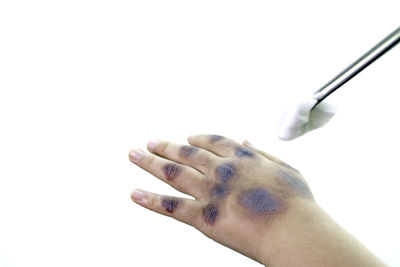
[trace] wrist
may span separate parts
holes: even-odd
[[[319,206],[315,202],[304,199],[297,199],[296,202],[291,204],[284,215],[272,225],[271,229],[267,232],[259,250],[261,262],[267,266],[357,266],[383,266],[383,264],[365,247],[341,227]]]

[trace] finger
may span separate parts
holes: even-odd
[[[245,140],[243,143],[244,146],[252,150],[266,158],[272,161],[277,164],[281,165],[281,166],[289,168],[293,170],[297,171],[297,170],[286,163],[278,158],[263,151],[254,147],[249,141]]]
[[[205,174],[207,171],[217,159],[216,155],[205,150],[197,147],[185,145],[181,145],[163,141],[152,141],[148,143],[147,147],[149,151],[167,159],[187,165]]]
[[[189,143],[194,146],[200,147],[209,151],[222,157],[230,157],[235,156],[244,157],[249,157],[254,156],[252,152],[243,146],[236,142],[230,139],[217,135],[195,135],[188,138]]]
[[[135,149],[130,152],[129,155],[130,160],[137,165],[181,192],[191,195],[196,198],[201,198],[206,190],[206,185],[205,176],[196,170],[187,166],[182,165],[143,151],[139,149]]]
[[[131,194],[131,197],[134,202],[148,209],[164,215],[169,216],[187,224],[191,225],[196,227],[198,223],[199,219],[200,209],[201,211],[200,203],[194,200],[183,198],[169,196],[165,196],[142,190],[135,189]]]
[[[274,162],[279,164],[282,161],[276,157],[269,154],[261,150],[254,147],[249,141],[245,140],[243,143],[244,146],[251,149],[252,150],[258,153],[264,157]]]

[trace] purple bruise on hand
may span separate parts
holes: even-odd
[[[213,187],[211,191],[211,196],[214,196],[220,199],[221,199],[228,195],[229,191],[229,187],[227,183],[221,183],[223,184],[218,184]]]
[[[209,203],[208,205],[203,208],[203,217],[204,221],[208,224],[213,225],[217,219],[219,213],[218,209],[216,205],[212,203]]]
[[[235,151],[235,155],[239,157],[247,157],[252,158],[254,156],[254,152],[253,152],[250,150],[246,148],[242,147],[236,147]]]
[[[210,138],[210,142],[213,143],[218,141],[224,139],[224,137],[219,135],[210,135],[209,138]]]
[[[187,158],[193,154],[198,150],[196,147],[185,145],[184,145],[180,147],[179,153],[183,158]]]
[[[224,183],[228,182],[231,178],[233,178],[236,172],[236,170],[234,166],[230,163],[226,163],[217,167],[216,172],[217,175],[222,181]]]
[[[167,197],[162,199],[162,205],[165,209],[167,212],[171,213],[175,212],[174,211],[177,207],[179,203],[179,199],[175,198]]]
[[[245,208],[253,212],[254,214],[259,215],[272,214],[278,209],[280,205],[280,201],[270,194],[266,189],[255,188],[242,192],[239,197],[239,203]]]
[[[167,180],[172,181],[180,172],[180,167],[176,164],[170,163],[172,164],[166,164],[163,168],[163,170],[166,176]]]

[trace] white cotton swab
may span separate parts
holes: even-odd
[[[278,129],[278,137],[283,140],[291,140],[303,135],[310,131],[321,127],[327,123],[332,118],[336,111],[336,109],[331,105],[322,101],[332,93],[364,69],[389,50],[400,42],[400,27],[393,32],[366,53],[325,85],[320,89],[310,96],[303,99],[286,111],[281,118]]]

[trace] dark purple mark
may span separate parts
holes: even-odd
[[[221,183],[223,184],[218,184],[213,188],[211,192],[211,196],[214,196],[220,199],[221,199],[228,195],[229,193],[229,188],[227,183]]]
[[[254,152],[246,148],[242,147],[236,147],[235,151],[235,155],[239,157],[250,157],[250,158],[254,156]]]
[[[210,141],[213,143],[218,141],[224,139],[224,137],[219,135],[210,135]]]
[[[217,167],[216,172],[217,176],[221,179],[223,183],[225,183],[229,181],[235,175],[236,171],[235,167],[230,163],[226,163]]]
[[[165,174],[167,178],[167,180],[172,181],[180,172],[180,168],[177,164],[169,163],[171,164],[166,164],[163,169]]]
[[[180,201],[176,198],[167,197],[162,199],[162,205],[165,209],[167,212],[171,213],[175,212],[174,211],[177,207]]]
[[[284,181],[289,185],[298,191],[304,196],[308,197],[313,198],[311,191],[306,183],[305,183],[299,179],[289,173],[284,171],[281,171],[279,172]]]
[[[280,204],[279,200],[272,196],[266,189],[255,188],[242,192],[239,197],[239,203],[245,208],[250,210],[257,215],[271,214],[275,212],[279,208]]]
[[[184,145],[180,147],[180,151],[179,152],[182,157],[187,158],[193,154],[198,150],[196,147],[185,145]]]
[[[213,225],[217,219],[219,213],[218,209],[215,204],[210,203],[205,207],[203,209],[203,218],[205,222],[211,225]]]

